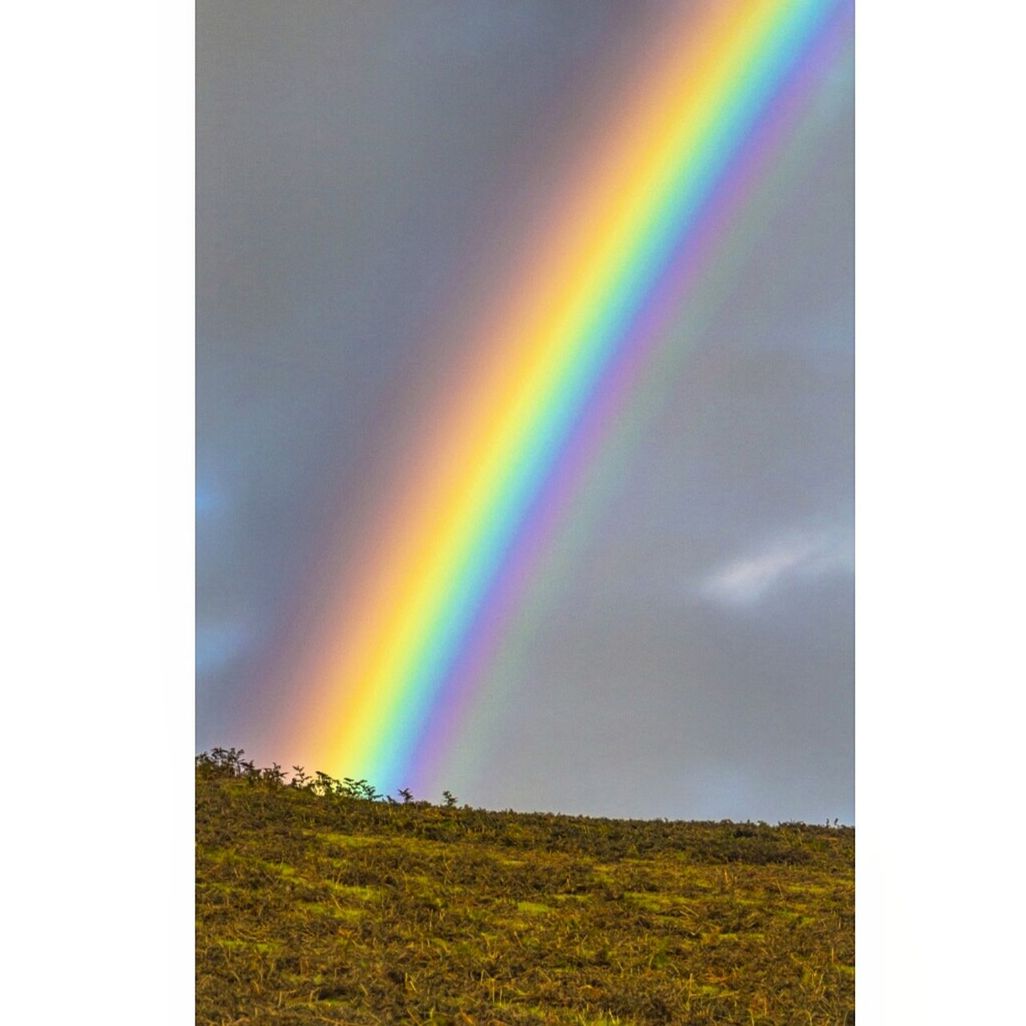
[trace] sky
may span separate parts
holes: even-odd
[[[669,0],[397,0],[381,3],[202,0],[197,11],[197,747],[240,745],[261,764],[296,762],[343,776],[344,765],[320,766],[293,726],[311,691],[299,670],[350,571],[412,464],[431,409],[463,400],[468,381],[455,372],[475,339],[459,328],[510,279],[525,253],[519,233],[580,163],[596,128],[649,58]],[[446,787],[471,805],[618,816],[853,823],[853,112],[851,51],[843,48],[810,95],[681,309],[672,332],[587,470],[442,756],[413,790],[435,800]]]

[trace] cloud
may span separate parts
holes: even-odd
[[[853,564],[851,535],[847,532],[798,532],[771,541],[760,549],[716,567],[701,582],[699,590],[702,597],[719,605],[731,607],[755,606],[774,592],[795,582],[814,580],[829,574],[852,571]]]

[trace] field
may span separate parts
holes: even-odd
[[[854,829],[787,824],[625,821],[477,810],[448,803],[380,800],[364,782],[294,779],[241,762],[241,752],[217,750],[197,762],[197,1023],[206,1026],[417,1024],[644,1026],[648,1024],[737,1024],[743,1026],[854,1024]]]

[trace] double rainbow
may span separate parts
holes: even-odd
[[[472,692],[511,610],[580,471],[600,440],[602,422],[622,403],[670,310],[678,311],[690,277],[724,228],[723,201],[754,162],[773,113],[851,17],[849,0],[733,0],[674,8],[653,43],[651,62],[586,155],[587,164],[551,203],[552,218],[517,279],[502,282],[493,305],[468,333],[461,395],[428,424],[411,472],[400,483],[329,619],[330,629],[299,676],[302,714],[294,725],[295,745],[334,773],[367,778],[386,791],[409,783],[456,735],[459,707]]]

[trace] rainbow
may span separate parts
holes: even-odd
[[[668,11],[651,48],[652,58],[561,193],[549,198],[541,231],[530,241],[520,275],[502,283],[494,300],[468,328],[459,399],[434,411],[400,481],[366,541],[295,678],[300,710],[293,725],[294,750],[307,752],[332,773],[367,778],[386,791],[417,780],[456,738],[461,714],[546,546],[607,426],[629,396],[669,317],[678,315],[688,289],[729,225],[730,216],[786,122],[786,111],[850,28],[850,0],[741,0],[683,5]]]

